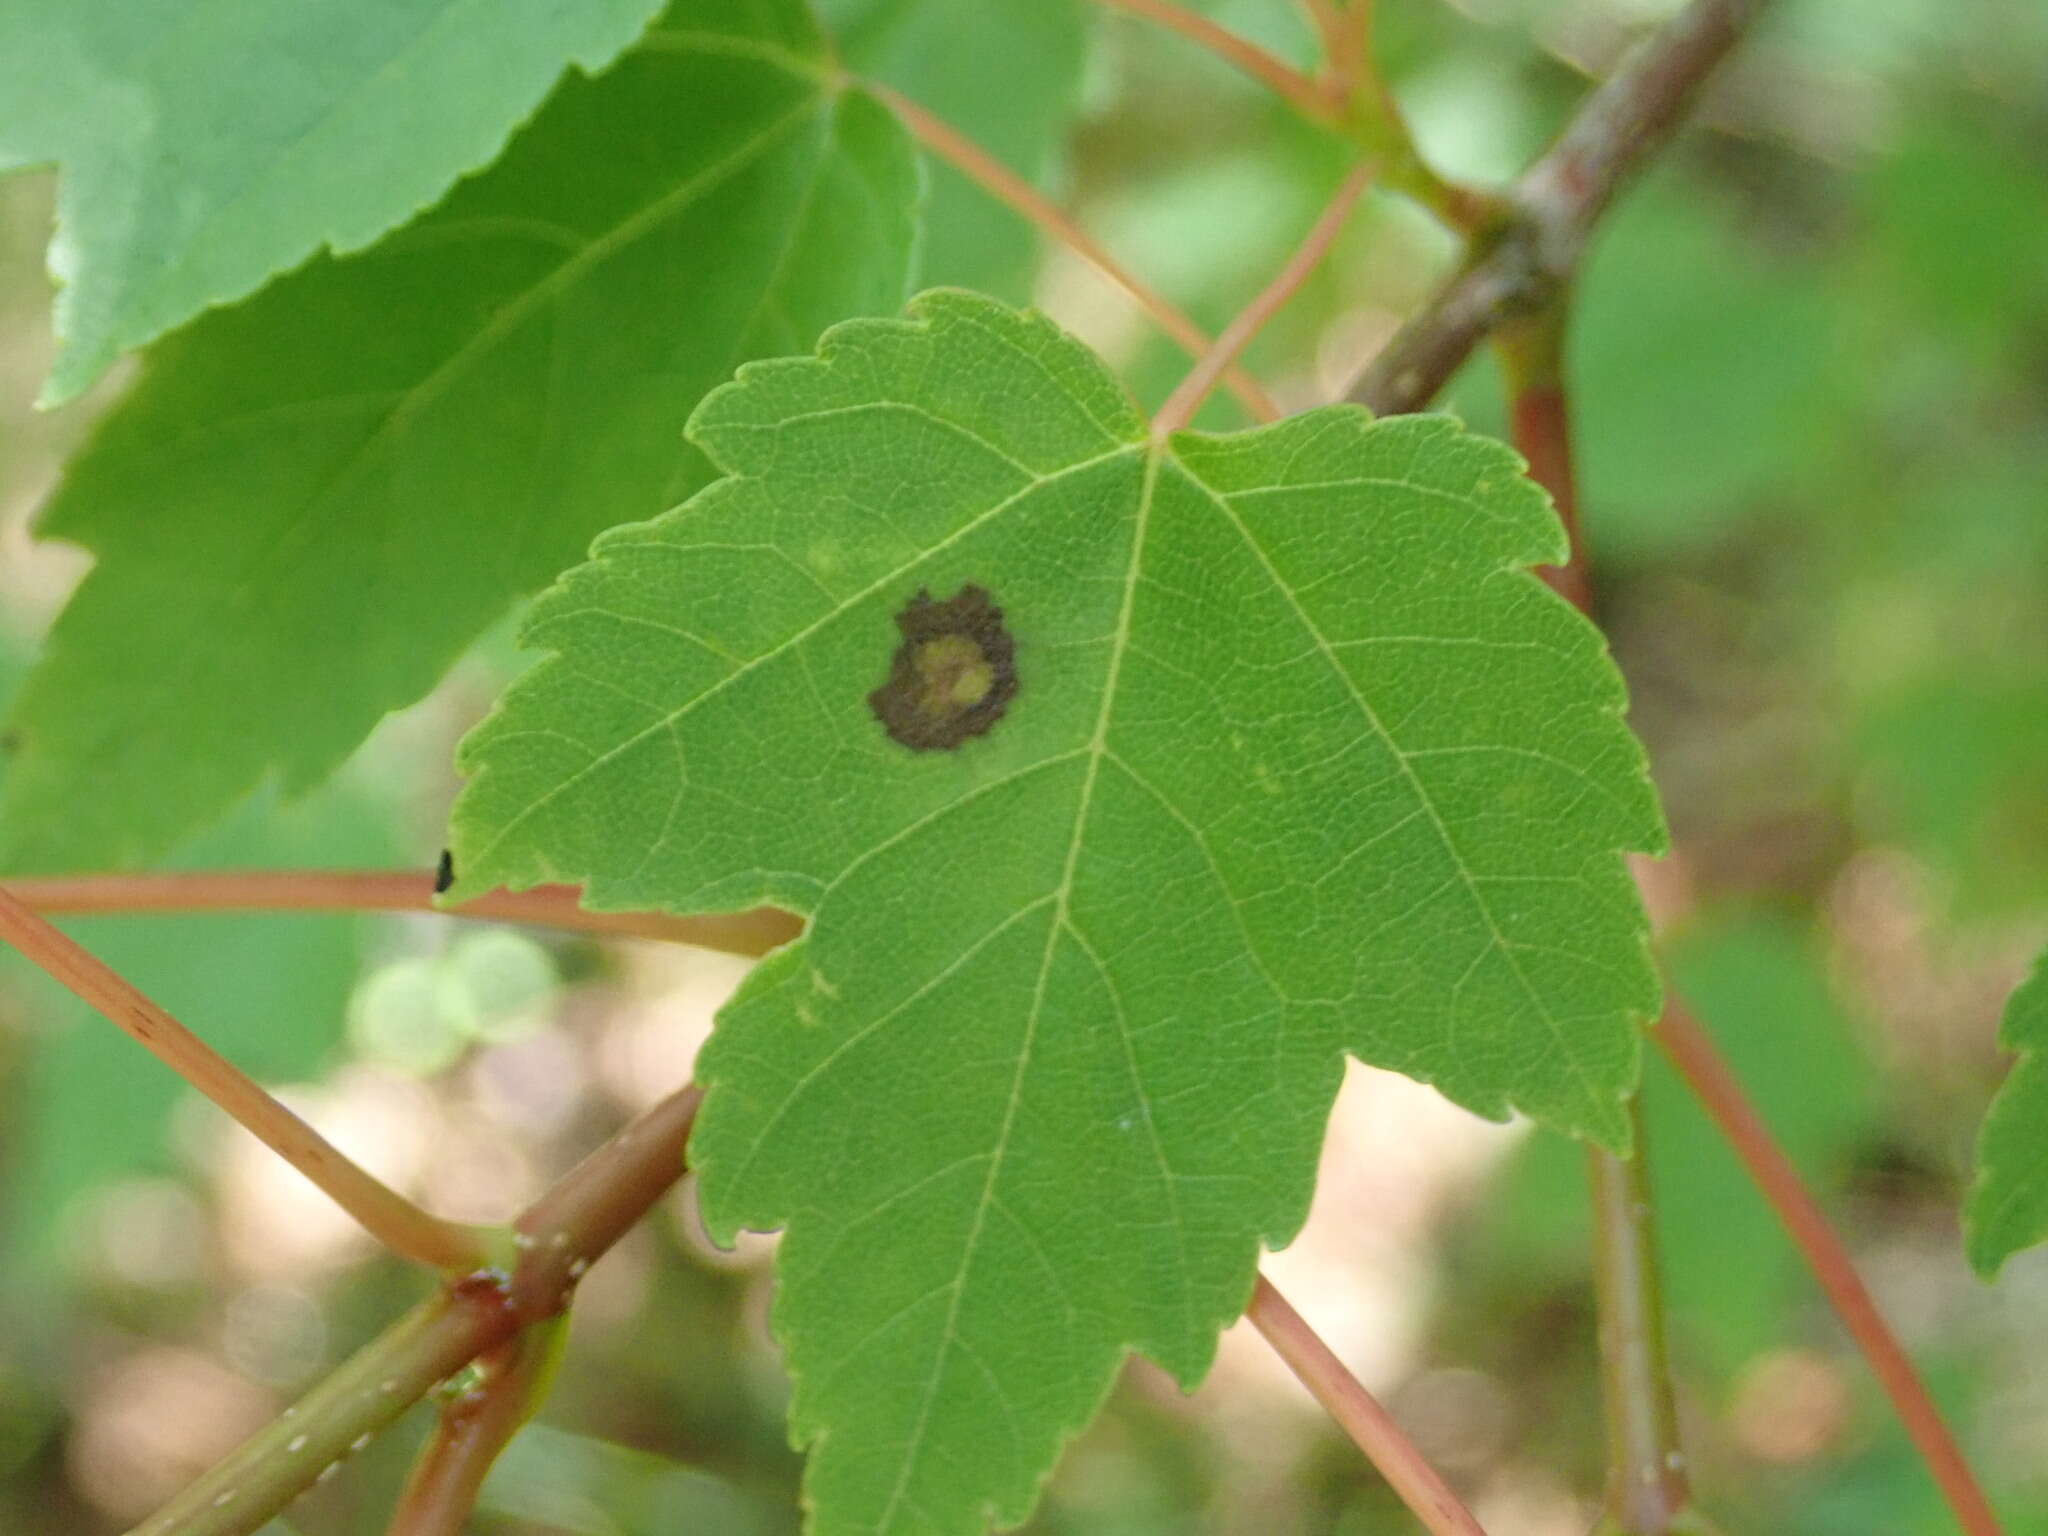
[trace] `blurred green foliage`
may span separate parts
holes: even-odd
[[[1716,1041],[1755,1105],[1809,1181],[1822,1190],[1839,1188],[1872,1125],[1870,1071],[1834,999],[1812,938],[1778,915],[1730,913],[1682,937],[1668,952],[1670,978]],[[1748,1361],[1777,1342],[1807,1283],[1774,1218],[1696,1102],[1661,1056],[1650,1054],[1643,1097],[1674,1351],[1685,1365],[1724,1384]],[[1579,1148],[1548,1136],[1530,1138],[1484,1208],[1479,1232],[1469,1240],[1492,1262],[1561,1279],[1581,1272],[1591,1235]]]
[[[2015,1536],[2048,1533],[2048,1268],[2035,1253],[1983,1288],[1966,1274],[1953,1219],[1977,1118],[2002,1066],[1992,1040],[1999,1002],[2048,928],[2048,72],[2048,10],[2019,0],[1786,0],[1691,134],[1604,228],[1576,298],[1577,440],[1601,599],[1702,908],[1677,948],[1678,978],[1848,1238],[1953,1417]],[[1004,8],[1005,47],[951,52],[934,40],[978,24],[979,8],[933,0],[831,0],[848,56],[969,121],[1202,324],[1219,327],[1300,237],[1337,172],[1335,156],[1231,72],[1134,21],[1027,2]],[[144,1172],[183,1181],[203,1212],[219,1193],[178,1149],[175,1088],[137,1048],[8,965],[0,984],[0,1310],[31,1323],[0,1330],[0,1529],[25,1536],[111,1532],[123,1524],[105,1400],[92,1384],[154,1347],[225,1362],[227,1281],[150,1286],[102,1273],[67,1234],[105,1188]],[[1949,1528],[1926,1478],[1753,1192],[1665,1069],[1653,1065],[1646,1104],[1694,1476],[1728,1527],[1804,1536],[1932,1536]],[[687,1217],[664,1216],[598,1272],[558,1395],[494,1477],[477,1528],[493,1533],[793,1530],[797,1461],[782,1443],[780,1375],[762,1339],[762,1270],[707,1254]],[[581,964],[522,939],[486,982],[563,988],[547,1029],[493,1046],[460,976],[474,952],[394,920],[198,917],[77,923],[74,931],[262,1076],[292,1080],[371,1056],[345,1021],[394,964],[430,981],[435,1104],[459,1119],[499,1048],[590,1080],[670,1002],[632,963]],[[1468,1196],[1438,1191],[1403,1370],[1416,1390],[1455,1368],[1496,1416],[1447,1466],[1502,1536],[1576,1528],[1556,1512],[1597,1488],[1601,1454],[1577,1150],[1532,1138]],[[1063,1464],[1032,1530],[1392,1534],[1409,1528],[1375,1477],[1278,1389],[1236,1374],[1186,1404],[1137,1371]],[[1580,69],[1658,6],[1621,0],[1379,0],[1380,56],[1428,151],[1460,175],[1504,175],[1542,143],[1584,88]],[[293,806],[262,798],[179,853],[188,865],[426,864],[449,791],[445,753],[507,668],[476,658],[333,787]],[[102,395],[51,419],[26,408],[45,365],[47,195],[12,188],[0,204],[0,644],[32,649],[77,565],[31,555],[19,524]],[[1249,359],[1291,406],[1327,399],[1445,268],[1451,246],[1410,208],[1377,198]],[[1103,288],[940,172],[928,274],[1051,304],[1155,403],[1184,364]],[[387,1265],[310,1273],[329,1363],[417,1293]],[[293,1536],[373,1530],[403,1463],[404,1441],[372,1451],[293,1512]],[[525,1156],[553,1172],[624,1112],[618,1094],[591,1088],[561,1120],[524,1133]],[[1313,54],[1297,9],[1283,0],[1206,0],[1201,8],[1299,61]],[[1482,358],[1447,397],[1475,425],[1499,425],[1498,386]],[[1203,422],[1241,424],[1221,399]]]
[[[351,916],[196,915],[82,920],[67,926],[76,939],[180,1018],[191,1022],[217,1050],[265,1083],[301,1083],[336,1061],[343,1010],[361,961],[366,921]],[[65,1214],[76,1198],[116,1176],[171,1167],[170,1114],[188,1091],[141,1047],[10,953],[4,980],[8,1001],[41,1035],[20,1079],[9,1084],[15,1099],[3,1250],[21,1279],[41,1275],[54,1261]],[[380,808],[338,783],[291,807],[266,794],[184,849],[170,867],[213,869],[271,863],[281,867],[375,867],[395,862],[397,854]]]

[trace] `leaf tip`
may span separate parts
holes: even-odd
[[[1984,1284],[1995,1283],[2006,1262],[2013,1254],[2009,1248],[1972,1235],[1965,1242],[1965,1256],[1977,1279]]]
[[[1977,1172],[1960,1214],[1965,1259],[1978,1279],[1987,1284],[1995,1281],[2007,1262],[2037,1239],[2024,1231],[2016,1230],[2011,1222],[1999,1219],[2003,1204],[1996,1186],[1996,1179],[1980,1148]]]
[[[34,400],[34,409],[44,412],[54,411],[70,404],[87,391],[109,365],[109,358],[85,354],[68,340],[63,342]]]

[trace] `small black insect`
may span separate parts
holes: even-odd
[[[449,890],[455,882],[455,874],[451,850],[444,848],[440,853],[435,876],[434,889],[435,894],[442,894]]]
[[[890,738],[916,751],[954,750],[967,740],[987,733],[1002,716],[1018,689],[1014,639],[1002,625],[1003,614],[983,587],[967,584],[952,598],[937,602],[922,588],[894,620],[904,638],[892,658],[888,680],[868,696],[868,703]]]

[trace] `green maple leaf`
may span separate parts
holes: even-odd
[[[48,160],[61,165],[61,240],[51,264],[66,285],[56,314],[63,346],[45,397],[53,403],[76,394],[122,351],[149,341],[208,307],[241,297],[324,246],[343,252],[365,246],[441,195],[458,175],[489,162],[569,63],[597,70],[631,42],[658,9],[658,0],[594,0],[505,10],[488,0],[292,0],[233,0],[207,5],[135,5],[126,0],[18,0],[0,15],[0,169]]]
[[[2014,1254],[2048,1239],[2048,1054],[2048,951],[2008,1000],[2001,1024],[2000,1043],[2020,1056],[1992,1103],[1982,1127],[1977,1152],[1978,1174],[1963,1214],[1967,1254],[1973,1267],[1988,1279]]]
[[[906,135],[874,100],[836,85],[799,0],[687,0],[604,77],[569,79],[494,166],[415,224],[360,256],[317,260],[239,307],[214,313],[157,347],[139,384],[72,464],[38,531],[90,547],[98,561],[58,622],[10,722],[20,744],[0,802],[0,859],[16,867],[77,867],[148,859],[214,818],[273,769],[293,791],[319,781],[390,711],[418,699],[487,624],[582,554],[598,530],[671,506],[709,474],[680,431],[696,403],[741,360],[799,349],[837,319],[897,309],[908,290],[920,177]]]
[[[1524,568],[1563,555],[1560,527],[1509,451],[1435,416],[1382,421],[1336,406],[1233,437],[1179,433],[1160,446],[1098,360],[1044,321],[970,294],[935,292],[904,321],[851,322],[826,334],[816,357],[751,365],[698,410],[690,433],[730,476],[656,522],[615,530],[532,610],[526,639],[555,653],[514,686],[461,752],[471,778],[453,817],[458,898],[494,885],[584,879],[592,905],[709,911],[766,900],[809,916],[806,937],[761,964],[725,1011],[698,1070],[710,1090],[692,1151],[712,1232],[785,1227],[776,1320],[796,1382],[794,1434],[814,1446],[806,1485],[819,1532],[966,1532],[1023,1518],[1061,1441],[1089,1417],[1131,1347],[1192,1385],[1247,1298],[1259,1245],[1285,1243],[1306,1213],[1321,1132],[1347,1052],[1423,1079],[1489,1117],[1518,1107],[1552,1125],[1620,1146],[1640,1022],[1658,1003],[1643,919],[1618,850],[1662,846],[1661,822],[1599,635]]]

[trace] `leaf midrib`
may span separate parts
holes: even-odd
[[[1007,1153],[1041,1021],[1053,959],[1063,934],[1071,930],[1070,901],[1097,782],[1108,747],[1108,738],[1145,553],[1146,537],[1163,454],[1162,446],[1148,441],[1119,451],[1145,451],[1145,461],[1117,625],[1112,638],[1101,703],[1092,736],[1085,749],[1087,759],[1059,884],[1053,893],[1054,904],[1001,1124],[990,1152],[988,1170],[951,1287],[952,1292],[918,1413],[896,1483],[876,1523],[885,1531],[904,1497],[921,1456],[937,1390],[953,1347],[960,1307]]]

